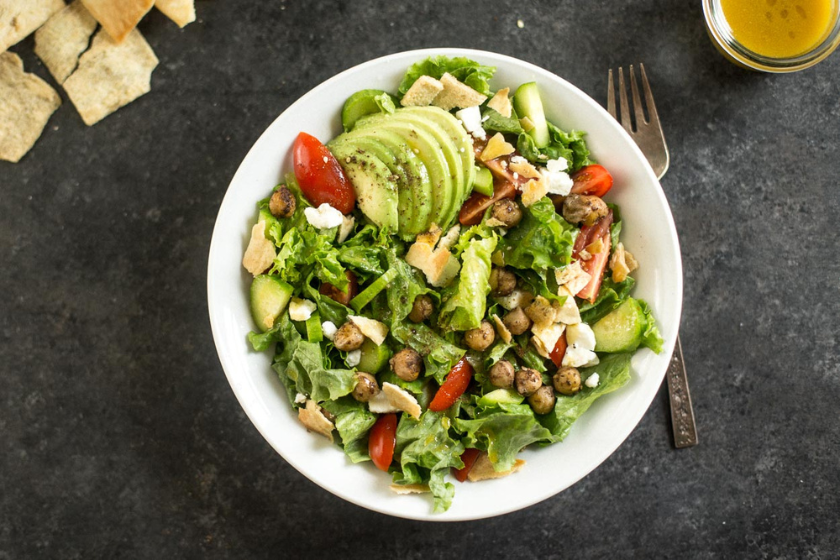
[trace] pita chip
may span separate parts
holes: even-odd
[[[154,0],[81,0],[94,17],[117,43],[122,43],[154,4]]]
[[[35,34],[35,52],[44,63],[59,84],[63,84],[67,78],[76,68],[80,56],[88,47],[92,36],[97,26],[97,22],[84,6],[81,0],[77,0],[51,17]]]
[[[471,482],[477,482],[483,480],[493,479],[505,477],[518,471],[525,465],[525,461],[520,459],[516,460],[513,466],[510,470],[502,471],[496,471],[492,463],[486,454],[482,453],[478,458],[469,472],[468,479]]]
[[[182,28],[190,23],[195,21],[196,17],[195,11],[194,0],[155,0],[155,7]]]
[[[87,125],[92,125],[139,97],[150,91],[151,74],[158,63],[158,59],[139,31],[133,30],[122,44],[117,44],[103,29],[95,35],[90,49],[81,56],[77,69],[63,84],[68,95]]]
[[[0,160],[17,162],[29,151],[40,136],[51,115],[61,104],[59,95],[45,82],[33,74],[24,73],[22,60],[14,52],[0,53]]]
[[[65,7],[64,0],[0,0],[0,53],[4,52],[10,47],[28,36],[45,23],[51,16]]]

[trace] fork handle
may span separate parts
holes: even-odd
[[[698,441],[696,427],[680,340],[678,336],[667,372],[667,379],[670,401],[671,414],[674,437],[675,448],[683,448],[697,445]]]

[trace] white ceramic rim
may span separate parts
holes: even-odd
[[[368,503],[350,493],[346,488],[312,476],[291,453],[284,453],[255,418],[251,408],[254,404],[245,391],[237,376],[231,357],[223,352],[222,324],[224,311],[217,302],[225,296],[215,281],[213,272],[220,269],[220,263],[223,259],[218,250],[221,220],[234,195],[231,188],[254,155],[255,150],[286,115],[291,114],[309,98],[318,94],[349,75],[376,66],[400,63],[404,69],[412,63],[432,55],[465,56],[487,64],[502,62],[512,64],[535,75],[538,80],[558,83],[576,93],[601,116],[613,134],[624,138],[626,146],[646,169],[647,178],[658,187],[654,194],[665,210],[666,227],[672,242],[670,246],[674,262],[673,307],[671,317],[675,319],[676,328],[669,329],[671,334],[664,334],[665,342],[661,356],[670,357],[674,348],[682,307],[683,279],[678,237],[669,206],[656,176],[646,159],[633,140],[605,109],[577,87],[556,75],[533,64],[508,56],[479,50],[456,48],[432,48],[395,53],[371,60],[348,69],[325,81],[308,92],[279,115],[254,144],[234,176],[222,202],[215,225],[209,253],[207,286],[208,294],[208,308],[214,340],[223,369],[236,397],[246,414],[260,433],[279,454],[300,473],[329,492],[361,507],[392,516],[425,521],[461,521],[488,518],[523,509],[549,498],[568,488],[590,473],[604,461],[623,443],[645,414],[656,395],[667,370],[667,360],[660,371],[644,373],[655,377],[655,387],[646,397],[644,407],[640,406],[635,409],[629,422],[615,429],[609,444],[599,448],[579,470],[579,474],[562,485],[528,497],[513,504],[504,504],[490,511],[462,513],[456,515],[432,514],[430,504],[426,514],[402,512],[399,501],[413,496],[395,496],[395,500],[387,506]],[[618,392],[599,399],[607,400]],[[390,480],[382,480],[383,484],[389,484]],[[359,469],[360,465],[347,465]],[[246,344],[243,332],[242,345]]]

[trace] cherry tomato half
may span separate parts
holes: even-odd
[[[556,367],[560,367],[567,348],[567,342],[566,335],[565,331],[558,340],[554,348],[550,354],[550,358]]]
[[[370,432],[369,439],[369,454],[376,467],[383,471],[387,471],[393,459],[396,440],[397,416],[393,413],[380,415]]]
[[[613,179],[610,173],[601,165],[593,164],[582,168],[570,176],[574,182],[571,192],[575,194],[588,195],[602,197],[613,187]]]
[[[312,205],[317,207],[324,203],[329,204],[345,214],[351,213],[355,205],[355,195],[352,185],[346,177],[341,166],[326,146],[314,137],[302,131],[296,139],[293,148],[294,170],[297,181],[303,194]]]
[[[452,406],[455,402],[466,390],[473,376],[473,368],[465,358],[462,358],[449,372],[444,382],[438,390],[428,408],[435,412],[440,412],[445,410]]]
[[[472,448],[467,448],[461,456],[461,459],[464,464],[464,467],[460,469],[453,469],[453,474],[459,482],[465,482],[470,472],[481,453],[478,449]]]

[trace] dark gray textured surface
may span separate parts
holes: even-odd
[[[198,0],[199,21],[182,31],[156,13],[140,26],[161,59],[151,93],[92,128],[85,127],[67,99],[32,152],[19,165],[0,164],[0,558],[172,558],[321,557],[837,558],[840,554],[840,268],[837,217],[840,212],[840,54],[811,70],[787,76],[756,75],[730,66],[714,50],[705,35],[699,1],[568,2],[403,3]],[[700,433],[701,446],[677,452],[672,447],[666,396],[662,391],[627,442],[597,470],[567,492],[524,511],[491,520],[442,526],[390,519],[343,502],[313,485],[276,455],[244,416],[222,373],[211,338],[205,300],[206,255],[216,212],[236,167],[260,132],[297,97],[340,70],[387,53],[432,46],[463,46],[503,52],[551,69],[603,102],[607,67],[642,60],[648,66],[672,153],[672,168],[663,182],[681,235],[686,285],[682,335]],[[16,47],[31,71],[47,76],[26,42]]]

